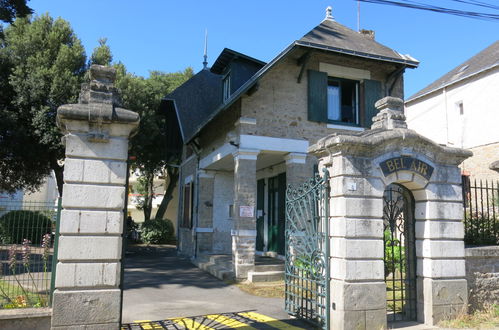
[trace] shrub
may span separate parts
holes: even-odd
[[[38,245],[41,243],[43,235],[52,232],[52,222],[50,218],[42,213],[37,211],[17,210],[13,210],[0,217],[0,241],[4,244],[21,244],[24,239],[28,239],[33,244]]]
[[[171,220],[165,219],[155,219],[144,222],[141,227],[141,239],[144,243],[149,244],[163,244],[174,243],[175,240],[174,227]]]
[[[393,239],[389,228],[384,231],[385,251],[385,258],[384,262],[385,266],[385,276],[387,276],[391,273],[394,273],[397,269],[401,272],[405,272],[405,265],[404,261],[405,257],[405,251],[404,246],[401,246],[399,239]]]

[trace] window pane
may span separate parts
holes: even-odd
[[[356,92],[356,83],[352,81],[342,81],[341,100],[341,121],[349,123],[356,123],[356,106],[355,102],[356,96],[355,98]]]
[[[329,84],[328,87],[327,92],[328,102],[328,119],[331,120],[341,120],[340,113],[340,89],[338,85]]]

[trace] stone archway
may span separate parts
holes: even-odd
[[[387,316],[388,322],[393,321],[417,321],[417,299],[416,260],[415,228],[414,205],[414,199],[411,192],[402,185],[396,184],[391,184],[385,188],[383,195],[383,231],[384,253],[384,273],[387,290],[386,300],[387,302]]]
[[[414,196],[414,232],[416,263],[416,307],[412,317],[431,326],[442,319],[454,316],[467,309],[467,284],[465,279],[463,230],[462,219],[463,215],[459,164],[471,155],[469,151],[439,145],[407,128],[402,110],[403,100],[387,97],[376,102],[376,106],[380,111],[373,121],[371,130],[355,134],[333,134],[318,141],[309,151],[319,158],[319,168],[329,170],[331,191],[330,211],[331,269],[331,323],[333,329],[373,329],[386,328],[387,318],[385,271],[384,262],[384,241],[383,198],[386,187],[393,183],[403,185]]]

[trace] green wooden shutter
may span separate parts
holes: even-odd
[[[327,73],[318,71],[308,70],[308,120],[313,121],[323,122],[327,122],[327,88],[328,80]]]
[[[372,124],[372,118],[377,114],[377,110],[375,107],[375,102],[382,98],[382,87],[380,81],[373,80],[369,80],[365,79],[363,83],[364,89],[364,120],[363,127],[370,128]]]

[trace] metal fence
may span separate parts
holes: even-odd
[[[487,245],[499,245],[499,182],[476,180],[471,181],[468,177],[463,176],[463,190],[464,212],[465,238],[465,244],[470,245],[480,246]]]
[[[0,309],[35,307],[44,307],[50,305],[51,295],[53,261],[55,261],[54,254],[54,245],[58,220],[60,216],[60,201],[56,204],[37,202],[15,201],[0,201]]]

